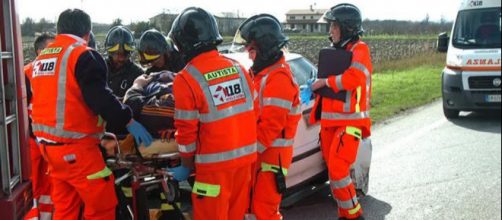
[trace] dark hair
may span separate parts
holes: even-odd
[[[47,40],[51,40],[55,38],[53,34],[47,33],[43,33],[43,34],[37,37],[34,42],[34,46],[35,52],[36,52],[43,49],[47,46],[46,43]]]
[[[79,37],[82,37],[87,34],[91,31],[91,20],[89,15],[85,12],[79,9],[67,9],[60,14],[58,19],[57,26],[57,34],[70,34],[75,35]]]

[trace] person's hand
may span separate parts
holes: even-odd
[[[308,105],[310,102],[312,95],[312,91],[309,85],[302,85],[300,88],[300,95],[301,103],[304,104]]]
[[[146,147],[150,146],[153,140],[152,136],[149,133],[142,125],[133,119],[131,119],[131,120],[127,126],[127,130],[134,136],[136,143],[138,146],[141,145],[142,142],[145,147]]]
[[[139,76],[134,80],[133,85],[133,86],[141,88],[144,88],[150,81],[151,83],[152,78],[149,76],[145,74]]]
[[[312,91],[315,91],[321,88],[326,86],[327,84],[327,79],[317,79],[317,80],[313,82],[311,87]]]
[[[186,167],[182,165],[179,165],[179,166],[171,168],[168,168],[169,171],[173,173],[173,178],[179,182],[187,180],[191,173],[191,169]]]

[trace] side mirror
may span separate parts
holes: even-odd
[[[445,32],[438,34],[437,45],[437,51],[440,52],[447,52],[449,43],[449,37],[447,33]]]

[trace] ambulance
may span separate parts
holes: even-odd
[[[497,110],[501,110],[501,0],[463,0],[461,4],[449,38],[440,35],[438,41],[438,51],[447,51],[446,66],[442,73],[442,87],[443,107],[444,115],[449,119],[458,118],[461,111],[474,111]]]

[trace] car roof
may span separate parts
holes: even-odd
[[[237,53],[232,53],[222,54],[225,56],[232,59],[237,61],[241,64],[247,69],[249,69],[252,65],[252,61],[253,60],[249,59],[248,54],[247,52],[239,52]],[[300,54],[286,52],[285,55],[287,63],[288,62],[302,57]]]

